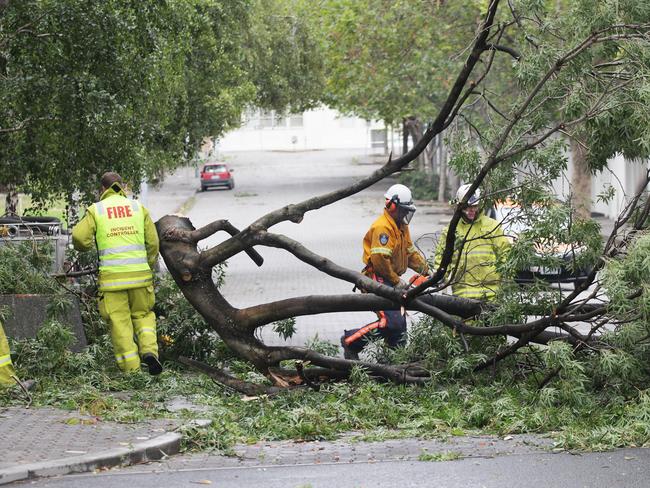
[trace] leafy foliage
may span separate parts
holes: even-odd
[[[160,354],[163,359],[174,359],[183,356],[202,361],[212,360],[217,352],[226,353],[227,349],[219,337],[203,318],[189,303],[183,296],[173,279],[168,275],[164,275],[156,282],[156,300],[154,310],[157,317],[157,329],[159,338]]]
[[[279,336],[285,340],[291,338],[295,334],[296,330],[296,322],[295,318],[291,318],[273,323],[273,332],[277,333]]]
[[[33,0],[2,11],[2,127],[14,129],[3,133],[1,178],[24,185],[44,197],[74,181],[91,182],[99,161],[121,171],[132,181],[189,157],[204,135],[216,135],[237,123],[241,109],[252,100],[265,107],[314,105],[323,67],[327,73],[325,98],[343,110],[395,123],[414,113],[428,121],[435,113],[462,58],[452,56],[473,34],[478,9],[486,2],[385,2],[380,0],[299,2],[289,5],[269,0],[142,2],[136,7],[128,4]],[[506,358],[487,375],[474,369],[512,344],[505,338],[465,337],[429,318],[412,328],[408,346],[394,351],[380,351],[382,359],[411,363],[432,373],[432,380],[421,389],[375,382],[364,368],[355,367],[347,384],[326,384],[308,395],[293,392],[247,401],[205,379],[169,370],[156,380],[139,373],[122,376],[116,369],[106,335],[97,335],[88,351],[74,356],[65,349],[70,333],[53,321],[35,339],[16,346],[19,371],[42,379],[35,403],[66,406],[126,421],[164,413],[163,402],[170,393],[184,394],[209,408],[215,426],[194,434],[189,447],[226,449],[236,442],[288,438],[311,439],[332,438],[344,431],[360,431],[370,436],[449,435],[480,429],[491,433],[555,432],[560,446],[592,448],[650,444],[648,279],[650,238],[632,233],[625,238],[632,245],[610,259],[602,278],[610,303],[605,312],[610,325],[592,349],[552,340],[546,347],[529,346]],[[511,196],[521,207],[528,226],[501,267],[506,276],[540,258],[539,265],[556,266],[554,255],[534,253],[535,246],[551,238],[586,248],[574,266],[592,262],[602,251],[598,228],[592,222],[575,220],[571,207],[550,200],[550,187],[567,170],[564,142],[550,137],[531,144],[557,122],[588,118],[580,134],[589,145],[591,167],[598,170],[615,150],[638,156],[648,153],[648,46],[629,39],[612,39],[554,69],[562,53],[596,31],[626,22],[648,22],[650,9],[644,2],[557,2],[523,0],[511,2],[513,34],[503,37],[522,53],[517,60],[499,55],[486,83],[470,95],[454,126],[452,168],[468,181],[484,166],[486,154],[503,158],[482,183],[488,200]],[[181,355],[223,362],[234,375],[249,381],[267,381],[246,363],[228,356],[217,337],[168,279],[158,285],[158,310],[166,357]],[[506,283],[491,308],[472,320],[472,325],[486,327],[524,321],[531,312],[548,313],[563,299],[560,291],[539,283],[523,291]],[[48,288],[31,266],[9,256],[0,283],[9,290]],[[519,123],[510,125],[531,91],[548,73],[548,84],[532,95]],[[37,39],[16,30],[30,21],[45,36]],[[118,389],[136,390],[129,400],[114,399],[107,392]],[[330,355],[339,352],[327,344],[317,340],[309,346]],[[324,14],[321,25],[309,22],[311,7]],[[294,331],[290,321],[275,326],[287,336]],[[323,47],[326,59],[302,57]],[[283,75],[295,65],[309,72],[304,74]],[[18,283],[19,272],[35,275]],[[272,12],[249,10],[252,5]]]
[[[8,240],[0,243],[0,294],[24,294],[28,293],[43,294],[52,294],[60,290],[56,284],[47,274],[52,265],[52,245],[46,242],[24,241],[17,243]]]
[[[432,173],[426,173],[422,171],[410,171],[406,172],[402,172],[399,177],[399,181],[410,188],[414,198],[426,200],[436,200],[438,196],[438,188],[439,176]]]
[[[269,0],[189,0],[129,2],[83,2],[76,0],[32,0],[2,5],[0,24],[0,183],[16,185],[33,196],[36,204],[79,190],[87,201],[93,199],[99,174],[108,170],[118,171],[136,192],[143,178],[154,178],[192,158],[206,137],[217,137],[240,123],[242,111],[252,102],[283,110],[293,104],[297,109],[314,103],[319,89],[318,58],[311,53],[314,43],[311,31],[303,27],[305,18],[290,9],[294,3]],[[283,21],[288,12],[295,16],[292,24]],[[300,67],[309,74],[302,77]]]

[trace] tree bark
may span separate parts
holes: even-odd
[[[405,126],[413,142],[414,147],[423,138],[424,132],[424,124],[416,117],[412,116],[405,119]],[[429,143],[417,157],[417,166],[419,171],[430,173],[432,170],[430,161],[431,162],[432,143]]]
[[[18,215],[19,195],[14,184],[8,184],[7,187],[7,192],[5,200],[5,214],[10,215]]]
[[[439,147],[439,171],[438,194],[437,202],[446,202],[447,175],[448,171],[447,164],[447,154],[442,135],[439,135],[440,142]]]
[[[591,210],[592,202],[591,198],[592,182],[592,173],[587,163],[587,149],[580,141],[572,137],[570,143],[573,164],[572,179],[572,202],[575,214],[578,218],[587,219],[591,217]]]

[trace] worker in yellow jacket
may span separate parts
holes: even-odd
[[[15,380],[16,376],[11,359],[10,351],[8,341],[1,323],[0,324],[0,387],[7,387],[17,385]]]
[[[510,245],[510,240],[505,236],[499,222],[481,213],[480,208],[481,190],[477,189],[462,210],[462,215],[456,229],[454,254],[448,269],[447,277],[452,277],[452,293],[458,297],[486,300],[493,299],[501,284],[502,278],[497,269],[497,263],[506,258]],[[440,235],[437,247],[435,261],[436,269],[440,265],[446,242],[447,228]],[[467,184],[462,186],[457,190],[456,201],[462,201],[471,185]]]
[[[102,316],[109,324],[116,361],[122,371],[140,370],[141,361],[147,365],[150,374],[155,375],[162,373],[162,366],[159,361],[156,328],[156,318],[152,309],[154,304],[153,273],[159,249],[159,242],[156,229],[146,208],[126,196],[122,179],[118,173],[108,172],[101,177],[101,200],[90,206],[82,220],[73,228],[72,237],[75,250],[88,251],[96,247],[99,259],[99,309]]]
[[[429,272],[428,265],[425,259],[416,249],[411,239],[409,228],[409,223],[416,209],[413,203],[410,189],[403,184],[396,184],[391,186],[385,194],[385,202],[383,214],[374,221],[363,240],[363,260],[365,267],[362,272],[376,281],[398,288],[406,288],[407,284],[399,277],[409,268],[423,275]],[[346,330],[341,338],[345,359],[358,359],[358,355],[368,342],[368,334],[375,330],[382,336],[389,347],[396,347],[405,343],[406,318],[400,309],[378,311],[378,320],[356,329]]]
[[[8,341],[3,327],[0,321],[0,389],[3,389],[16,386],[20,383],[23,390],[31,390],[36,384],[36,380],[29,380],[19,381],[12,363]]]

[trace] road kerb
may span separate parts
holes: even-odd
[[[65,474],[87,472],[106,467],[123,466],[161,459],[161,458],[178,453],[180,449],[182,434],[170,432],[144,442],[136,444],[130,447],[123,447],[111,449],[102,452],[22,465],[4,469],[0,469],[0,485],[6,484],[16,481],[41,477],[65,475]]]

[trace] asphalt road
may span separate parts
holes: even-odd
[[[124,486],[136,486],[140,488],[211,486],[222,488],[258,487],[271,488],[343,488],[374,487],[501,488],[505,486],[520,488],[647,488],[650,471],[650,452],[647,448],[580,455],[566,453],[550,454],[525,454],[487,458],[469,458],[452,461],[401,461],[343,464],[291,465],[223,468],[202,468],[153,472],[145,466],[137,473],[138,466],[125,471],[71,476],[15,484],[47,488],[120,488]]]

